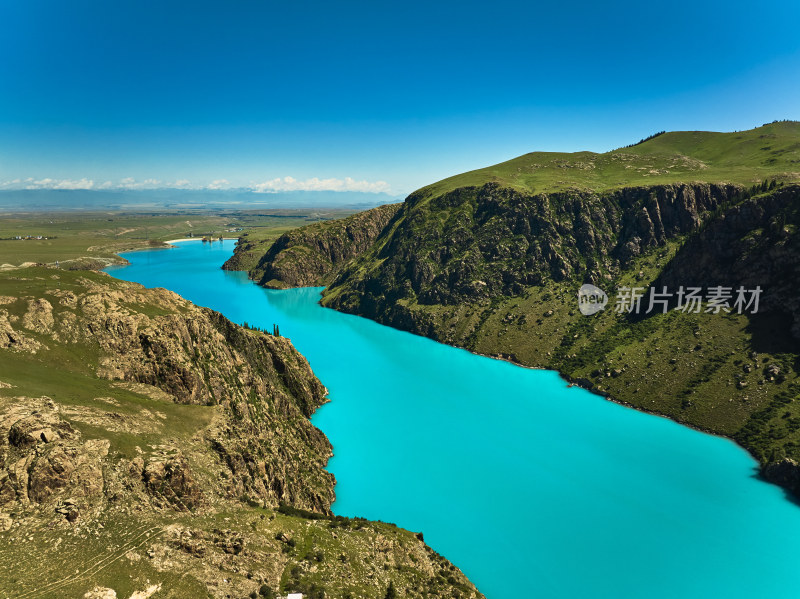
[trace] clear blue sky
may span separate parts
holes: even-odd
[[[710,1],[541,2],[496,0],[489,2],[300,2],[125,0],[0,0],[0,181],[50,180],[37,185],[123,185],[210,185],[250,185],[282,179],[263,188],[327,186],[307,179],[333,179],[346,188],[387,189],[399,195],[438,179],[536,150],[608,150],[662,129],[744,130],[778,118],[800,119],[800,3],[795,0],[770,2]]]

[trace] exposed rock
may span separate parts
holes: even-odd
[[[205,536],[202,531],[193,531],[185,530],[180,532],[179,536],[174,543],[183,551],[193,556],[201,558],[206,554],[207,548],[205,541]]]
[[[38,503],[65,496],[91,499],[100,496],[103,490],[102,462],[108,452],[109,444],[107,440],[91,439],[83,442],[78,432],[60,418],[54,404],[47,398],[14,397],[0,402],[0,468],[0,491],[0,504],[18,501],[24,504],[31,502]]]
[[[229,530],[220,530],[218,529],[213,531],[214,533],[214,544],[222,549],[225,553],[237,555],[244,550],[245,542],[243,538]]]
[[[98,586],[87,592],[83,595],[84,599],[117,599],[117,595],[116,591],[110,588],[102,587]]]
[[[34,353],[41,348],[41,343],[33,339],[14,329],[10,321],[8,312],[5,310],[0,310],[0,349],[9,349],[19,351]]]
[[[136,591],[131,595],[129,599],[148,599],[155,594],[162,588],[162,583],[150,585],[146,588],[140,591]]]
[[[33,298],[28,300],[28,309],[22,320],[22,325],[26,328],[34,331],[38,333],[51,333],[54,322],[52,305],[45,298]]]
[[[264,286],[278,288],[324,285],[330,282],[346,262],[371,246],[389,224],[400,208],[401,204],[391,204],[378,207],[343,219],[310,225],[285,233],[272,244],[249,275]],[[238,245],[234,256],[226,262],[223,269],[238,270],[238,259],[237,254],[253,250],[243,238]]]
[[[654,247],[662,246],[669,240],[698,229],[704,218],[739,191],[738,186],[697,183],[625,188],[604,193],[577,192],[529,195],[490,182],[479,187],[460,188],[427,201],[423,191],[409,196],[394,221],[392,232],[339,272],[326,295],[325,303],[342,311],[355,312],[398,327],[397,299],[427,304],[455,305],[483,298],[519,295],[526,286],[543,284],[548,280],[584,279],[598,284],[603,277],[617,274],[636,257]],[[442,223],[441,228],[427,223]]]
[[[307,419],[325,400],[325,390],[289,340],[239,328],[215,312],[193,306],[167,290],[146,290],[138,285],[126,283],[104,284],[85,275],[78,279],[84,290],[57,290],[65,309],[54,314],[50,302],[29,299],[26,324],[57,343],[90,344],[100,352],[98,374],[137,392],[145,392],[157,400],[212,405],[221,403],[224,417],[216,419],[207,432],[207,442],[231,472],[224,485],[225,493],[236,498],[246,495],[276,507],[280,501],[301,508],[327,512],[333,499],[333,477],[323,469],[331,453],[330,442]],[[15,457],[17,466],[3,474],[0,469],[0,501],[40,502],[74,491],[79,497],[103,494],[102,470],[89,440],[85,445],[62,416],[105,430],[140,434],[158,429],[164,421],[157,411],[141,409],[136,413],[122,413],[108,408],[118,402],[112,398],[96,398],[97,406],[66,406],[62,415],[37,400],[39,409],[23,404],[0,416],[0,431]],[[168,504],[182,503],[187,509],[196,505],[200,498],[187,465],[180,461],[164,462],[163,477],[151,463],[145,490],[161,494]],[[44,347],[14,330],[5,311],[0,311],[0,348],[40,348]],[[134,307],[139,304],[154,305],[164,316],[150,316]],[[144,464],[140,464],[139,474],[144,476]]]
[[[143,477],[147,490],[158,499],[162,499],[178,509],[191,510],[198,506],[202,500],[202,493],[199,486],[192,476],[188,462],[183,455],[179,454],[162,461],[153,461],[144,466]]]
[[[758,308],[760,313],[768,312],[784,315],[788,323],[786,330],[800,341],[800,297],[796,289],[796,281],[800,280],[800,236],[796,232],[800,224],[800,214],[796,209],[800,190],[800,185],[787,185],[768,194],[748,199],[727,209],[687,242],[653,284],[657,289],[666,284],[671,290],[682,286],[700,286],[707,288],[718,286],[731,287],[734,291],[741,286],[748,290],[760,287],[762,291]]]
[[[769,481],[784,487],[796,496],[800,496],[800,465],[796,460],[789,458],[784,458],[779,461],[767,464],[762,467],[762,475]]]
[[[77,333],[98,345],[102,353],[97,372],[101,377],[119,381],[136,392],[161,393],[182,403],[222,404],[228,416],[209,432],[209,441],[233,473],[228,491],[237,498],[245,493],[274,505],[283,502],[307,509],[327,511],[333,499],[333,477],[323,469],[332,451],[326,437],[307,420],[316,408],[325,401],[325,391],[304,359],[286,339],[239,328],[214,311],[192,307],[189,314],[178,314],[192,305],[167,290],[146,291],[134,284],[125,293],[86,281],[89,292],[77,296],[78,321],[61,318],[55,324],[56,332],[68,339]],[[138,432],[161,426],[151,412],[134,417],[85,407],[68,408],[69,417],[111,430]],[[126,307],[138,301],[152,302],[173,313],[154,318]],[[285,458],[289,446],[301,462],[290,464]],[[294,422],[291,432],[276,423],[285,419]]]
[[[59,418],[58,413],[44,404],[41,409],[29,414],[19,406],[8,408],[2,413],[2,423],[0,423],[0,432],[8,425],[7,439],[9,444],[15,447],[22,447],[34,445],[41,443],[50,443],[62,437],[69,438],[77,438],[77,435],[70,425]],[[40,403],[33,401],[34,406]]]

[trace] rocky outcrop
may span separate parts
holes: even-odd
[[[731,201],[742,191],[733,185],[681,184],[627,188],[600,194],[587,192],[529,195],[491,183],[479,187],[461,188],[428,200],[423,194],[410,196],[398,215],[391,236],[342,270],[326,293],[325,305],[386,321],[400,299],[427,305],[454,305],[496,297],[520,295],[526,287],[543,285],[547,281],[581,280],[597,283],[611,278],[629,266],[633,259],[679,236],[695,231],[709,214],[723,204]]]
[[[200,505],[203,493],[192,475],[190,467],[186,457],[179,453],[162,460],[152,460],[142,469],[142,477],[149,493],[157,498],[163,499],[165,503],[186,511],[190,511]]]
[[[49,398],[35,398],[17,397],[12,400],[0,400],[0,510],[16,504],[22,505],[52,503],[69,498],[71,505],[95,503],[101,499],[104,489],[103,462],[109,451],[109,442],[101,439],[84,440],[79,432],[60,418],[57,407]]]
[[[15,351],[34,353],[41,347],[41,343],[22,332],[18,326],[16,329],[12,321],[16,318],[10,315],[7,310],[0,309],[0,349],[9,349]]]
[[[53,311],[52,305],[44,298],[28,299],[28,309],[24,315],[22,321],[22,326],[30,330],[42,333],[47,333],[51,331],[53,326],[54,321],[52,313]]]
[[[332,451],[327,438],[309,422],[309,417],[325,400],[325,389],[313,374],[306,360],[296,351],[289,340],[238,327],[216,312],[194,306],[167,290],[147,290],[138,285],[97,281],[97,276],[78,276],[78,289],[51,289],[57,312],[47,298],[26,298],[27,310],[20,323],[27,333],[20,335],[5,317],[7,348],[39,347],[44,339],[51,345],[64,342],[99,353],[95,374],[101,378],[158,389],[180,404],[220,405],[223,415],[206,431],[207,442],[230,471],[226,493],[237,498],[245,495],[274,506],[283,503],[306,509],[328,512],[334,497],[334,478],[323,469]],[[177,457],[150,465],[142,473],[148,491],[191,509],[201,500],[193,489],[189,465]],[[57,445],[65,434],[62,424],[48,426],[40,415],[30,423],[24,418],[10,427],[9,442],[13,446],[29,444],[43,436]],[[67,456],[49,450],[36,458],[42,467],[28,467],[33,474],[72,470]],[[67,415],[88,423],[103,423],[109,418],[92,414],[89,408],[66,408]],[[129,417],[119,415],[107,428],[137,430]],[[46,483],[32,500],[56,488]],[[51,477],[57,487],[67,480]]]
[[[800,463],[791,458],[784,458],[775,462],[765,464],[762,468],[762,474],[765,479],[786,489],[796,497],[800,497]]]
[[[98,370],[98,376],[154,386],[165,391],[181,403],[221,404],[228,417],[208,433],[211,443],[233,474],[229,482],[230,492],[234,496],[249,495],[275,505],[281,502],[312,510],[328,511],[333,498],[333,477],[323,469],[332,450],[326,437],[307,420],[325,400],[325,389],[313,374],[307,362],[286,339],[238,327],[216,312],[203,309],[189,317],[168,314],[155,320],[135,314],[115,314],[87,328],[105,353]],[[292,422],[291,430],[284,429],[283,422]],[[105,296],[103,303],[107,305],[112,301]]]
[[[795,340],[800,342],[800,296],[797,292],[796,282],[800,280],[800,237],[796,234],[800,226],[800,185],[788,185],[729,207],[721,212],[694,236],[689,239],[655,282],[656,287],[666,286],[675,289],[682,285],[704,287],[723,286],[734,290],[742,286],[746,289],[762,288],[759,311],[783,316]]]
[[[378,207],[343,219],[310,225],[285,233],[271,245],[255,267],[249,272],[249,276],[265,287],[280,288],[324,285],[330,282],[344,264],[370,247],[387,227],[399,210],[400,203]],[[245,238],[238,245],[233,257],[226,262],[223,268],[235,270],[238,264],[237,254],[252,250]]]
[[[0,577],[1,596],[147,597],[162,593],[179,599],[272,596],[302,591],[306,596],[355,596],[382,599],[390,585],[409,597],[483,598],[465,576],[413,533],[387,524],[331,515],[334,479],[324,468],[332,450],[327,438],[308,419],[325,400],[325,390],[289,340],[236,326],[216,312],[196,306],[163,289],[150,290],[100,274],[33,268],[2,275],[2,288],[20,295],[0,297],[3,379],[0,383],[0,570],[15,574]],[[49,396],[32,396],[31,389],[46,390]]]

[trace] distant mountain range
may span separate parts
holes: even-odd
[[[317,208],[346,208],[365,209],[384,204],[399,201],[397,197],[384,193],[341,191],[286,191],[259,193],[243,188],[226,190],[191,190],[169,189],[145,190],[55,190],[49,189],[0,191],[0,211],[21,212],[49,210],[54,211],[86,210],[93,211],[122,210],[144,211],[157,210],[190,210],[205,209],[256,210],[264,208],[298,209]]]

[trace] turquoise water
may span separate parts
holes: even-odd
[[[232,320],[270,328],[277,322],[283,335],[292,339],[330,392],[330,401],[315,414],[312,421],[328,435],[336,452],[328,467],[337,477],[335,513],[394,522],[413,531],[423,531],[427,542],[463,570],[488,598],[795,598],[800,596],[800,507],[786,500],[780,489],[758,480],[756,463],[734,443],[613,404],[578,388],[570,388],[553,372],[524,369],[473,354],[318,306],[319,289],[272,291],[257,287],[242,273],[227,273],[218,268],[233,250],[234,241],[219,243],[182,242],[177,249],[125,253],[132,265],[109,270],[115,277],[168,288],[193,301],[220,311]]]

